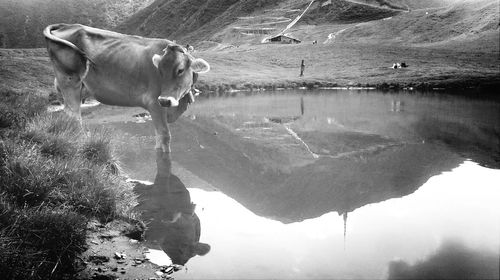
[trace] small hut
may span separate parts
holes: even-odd
[[[269,42],[274,43],[284,43],[289,44],[296,43],[300,43],[302,42],[298,39],[291,36],[287,34],[282,34],[274,36],[270,38],[269,37]]]

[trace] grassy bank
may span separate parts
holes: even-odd
[[[296,45],[260,45],[235,47],[216,51],[198,51],[193,54],[210,62],[211,71],[200,76],[197,87],[204,91],[223,92],[234,90],[250,90],[304,87],[308,88],[323,87],[371,87],[390,90],[395,89],[440,90],[447,89],[452,93],[465,90],[475,90],[492,95],[493,90],[500,85],[500,69],[498,65],[498,53],[452,51],[454,50],[398,46],[369,45],[357,44],[321,44],[313,45],[305,43]],[[53,92],[53,73],[45,49],[26,49],[12,50],[0,49],[0,88],[17,90],[29,88],[32,92],[49,95]],[[409,68],[391,69],[393,63],[403,61],[408,64]],[[299,77],[301,59],[305,60],[306,67],[303,77]]]
[[[498,61],[498,53],[476,53],[413,47],[396,46],[335,44],[262,45],[234,48],[216,52],[211,51],[195,53],[197,56],[205,58],[211,65],[211,71],[200,78],[200,87],[213,90],[244,89],[258,88],[338,86],[342,87],[353,86],[374,87],[384,89],[395,89],[410,88],[426,90],[441,88],[457,89],[489,87],[500,84]],[[391,69],[393,63],[403,61],[408,64],[409,68]],[[299,77],[301,59],[305,59],[305,67],[304,77]]]
[[[120,174],[119,163],[113,150],[112,140],[109,131],[96,129],[92,130],[83,129],[79,123],[62,113],[46,114],[48,96],[9,90],[3,90],[0,95],[0,274],[6,279],[53,279],[70,278],[75,271],[75,262],[78,255],[86,250],[87,225],[90,220],[97,220],[104,223],[117,219],[129,219],[136,199],[131,187]]]

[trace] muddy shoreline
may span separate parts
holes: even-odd
[[[483,81],[469,80],[457,82],[419,82],[399,83],[395,82],[385,83],[387,82],[373,84],[369,83],[364,84],[360,83],[354,85],[350,84],[339,84],[334,82],[322,81],[306,81],[284,82],[277,81],[272,83],[252,83],[250,82],[242,84],[233,83],[223,84],[206,83],[201,80],[196,87],[202,91],[202,94],[230,94],[236,92],[253,92],[270,91],[293,90],[358,90],[365,91],[376,90],[391,93],[402,92],[413,92],[417,91],[423,93],[441,93],[460,96],[476,97],[488,99],[500,99],[500,95],[495,92],[500,86],[500,80],[487,80]]]

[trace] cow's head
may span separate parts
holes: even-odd
[[[197,255],[203,256],[209,252],[211,248],[209,244],[199,242],[200,235],[199,232],[201,231],[199,217],[195,214],[181,213],[176,220],[165,227],[163,233],[165,236],[160,245],[162,249],[170,258],[174,264],[184,265],[193,257]]]
[[[157,68],[161,77],[161,98],[166,101],[166,107],[175,107],[179,105],[179,100],[191,90],[191,86],[193,85],[195,73],[207,73],[210,69],[209,64],[204,60],[199,58],[195,58],[186,51],[182,46],[176,45],[169,45],[163,51],[163,55],[154,54],[152,58],[153,65]]]

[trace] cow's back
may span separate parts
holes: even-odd
[[[158,83],[159,76],[151,62],[151,58],[154,54],[159,53],[171,42],[167,40],[146,38],[122,34],[77,24],[61,24],[52,29],[51,34],[56,37],[74,44],[86,57],[90,62],[83,81],[84,85],[97,100],[105,104],[123,106],[140,106],[145,107],[147,103],[157,99],[159,94]]]

